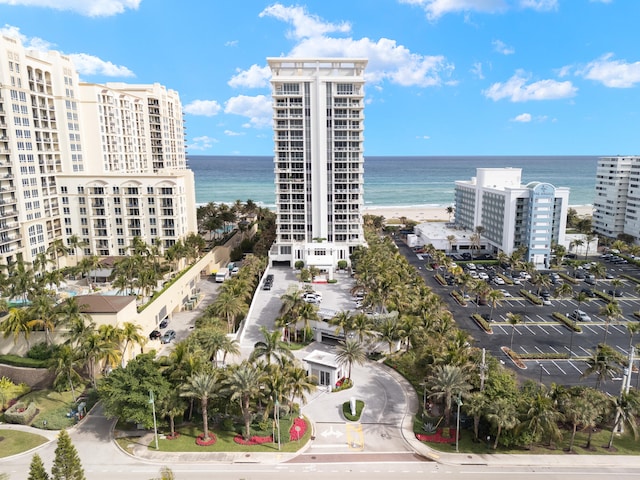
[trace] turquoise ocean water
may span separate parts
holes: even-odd
[[[367,156],[365,160],[365,206],[428,206],[451,205],[454,200],[454,181],[467,180],[474,176],[476,167],[505,167],[522,168],[522,179],[525,184],[531,181],[546,181],[556,186],[570,187],[570,205],[591,205],[594,199],[597,156],[525,156],[501,157],[483,156],[461,157],[450,156],[432,157],[413,157]],[[237,200],[245,201],[249,199],[263,206],[275,207],[275,195],[273,156],[188,156],[189,167],[194,171],[197,203],[232,203]]]

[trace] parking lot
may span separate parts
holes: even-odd
[[[484,279],[494,288],[502,290],[506,297],[492,310],[491,305],[479,306],[471,299],[465,307],[459,305],[449,293],[455,286],[443,286],[435,280],[435,272],[429,270],[426,261],[401,242],[396,241],[400,250],[421,273],[427,284],[446,301],[460,328],[470,333],[476,341],[476,346],[485,348],[517,373],[519,377],[549,384],[554,383],[568,385],[595,385],[595,378],[580,378],[587,367],[585,359],[592,355],[597,344],[605,341],[605,330],[607,344],[626,357],[630,354],[631,337],[626,325],[640,321],[632,313],[640,310],[640,297],[635,290],[636,284],[619,276],[623,273],[640,279],[640,269],[630,264],[608,262],[598,256],[589,259],[605,264],[608,279],[595,279],[595,285],[591,285],[582,280],[571,286],[575,294],[587,289],[608,292],[615,289],[611,282],[615,279],[622,281],[617,301],[622,311],[622,317],[611,322],[608,327],[605,317],[599,313],[606,301],[595,296],[579,303],[574,296],[563,298],[553,298],[555,285],[548,288],[550,295],[547,305],[535,305],[521,295],[522,288],[536,295],[539,287],[522,278],[522,285],[497,284],[489,278]],[[526,369],[518,369],[500,349],[504,346],[509,347],[513,332],[513,350],[519,353],[571,353],[571,358],[560,360],[525,360]],[[579,333],[574,332],[552,317],[553,311],[569,316],[577,309],[583,310],[590,320],[577,322],[583,330]],[[475,311],[487,318],[491,317],[492,334],[485,333],[470,317]],[[603,386],[611,393],[618,393],[621,387],[622,373]],[[508,312],[519,313],[522,318],[521,323],[513,326],[507,320]],[[639,380],[637,372],[633,372],[632,385],[636,385]],[[633,344],[639,343],[640,333],[633,338]],[[565,273],[573,276],[576,272],[564,269]],[[578,275],[588,278],[588,272],[582,272]]]

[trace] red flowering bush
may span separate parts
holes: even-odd
[[[271,435],[267,436],[253,436],[246,440],[244,439],[242,435],[239,434],[234,437],[234,442],[240,445],[250,445],[248,446],[257,445],[273,442],[273,438]]]
[[[307,424],[304,418],[296,417],[289,431],[290,437],[290,441],[298,440],[304,436],[306,432],[307,428]]]
[[[442,435],[442,429],[437,429],[436,434],[425,434],[417,433],[415,434],[417,439],[423,442],[438,443],[454,443],[456,439],[456,430],[452,428],[450,431],[450,436],[446,437]]]
[[[204,440],[204,434],[201,434],[197,436],[196,440],[196,444],[200,446],[209,446],[215,444],[217,440],[216,436],[212,433],[209,433],[209,440],[207,441]]]
[[[180,435],[180,433],[178,432],[173,433],[175,434],[168,434],[164,437],[168,440],[173,440],[177,439]]]

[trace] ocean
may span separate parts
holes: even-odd
[[[524,184],[533,181],[544,181],[559,187],[570,187],[570,205],[591,205],[594,199],[597,156],[473,156],[469,157],[447,156],[412,157],[404,156],[366,156],[364,170],[364,195],[365,207],[445,206],[454,203],[454,181],[459,180],[468,180],[475,175],[476,167],[505,167],[522,168],[522,180]],[[195,156],[189,155],[188,164],[195,174],[196,203],[203,204],[210,202],[221,203],[231,203],[250,199],[262,206],[271,208],[275,207],[274,169],[272,156]]]

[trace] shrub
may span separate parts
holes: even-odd
[[[337,264],[338,268],[338,269],[343,270],[347,268],[348,262],[345,260],[339,260]]]
[[[336,392],[352,388],[353,384],[352,380],[348,378],[344,378],[340,380],[339,380],[336,385],[331,391]]]
[[[598,290],[593,290],[594,295],[598,297],[608,303],[612,302],[615,299],[611,296],[606,293]]]
[[[335,279],[331,279],[326,283],[333,284],[337,283],[337,280]]]
[[[566,326],[571,329],[575,332],[582,332],[582,328],[574,321],[570,319],[566,316],[559,312],[553,312],[552,315],[553,317],[561,322]]]
[[[46,361],[52,358],[56,350],[56,347],[52,345],[47,345],[44,341],[31,347],[27,353],[27,357],[31,359],[40,360]]]
[[[438,273],[439,274],[436,274],[434,278],[435,278],[437,282],[441,284],[443,286],[447,286],[446,281],[442,275]]]
[[[536,305],[542,305],[542,300],[536,295],[532,293],[525,289],[520,289],[520,294],[527,298],[530,302]]]
[[[454,289],[451,293],[451,296],[462,306],[467,306],[467,303],[461,293],[455,290]]]
[[[0,363],[13,366],[33,368],[43,368],[47,367],[47,361],[31,359],[32,358],[26,358],[15,355],[0,355]]]
[[[357,421],[360,419],[365,403],[361,400],[356,400],[356,411],[355,415],[351,415],[351,410],[350,401],[344,402],[342,410],[345,418],[350,421]]]
[[[25,425],[29,425],[38,412],[35,403],[32,402],[26,405],[22,402],[17,402],[5,411],[4,416],[6,422],[16,424]]]
[[[471,317],[483,330],[488,333],[492,333],[492,329],[490,325],[480,314],[476,313],[475,313],[471,315]]]
[[[300,270],[304,267],[304,261],[300,260],[297,260],[294,265],[295,269]]]

